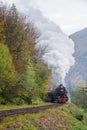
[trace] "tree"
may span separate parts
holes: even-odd
[[[14,66],[12,62],[12,58],[9,52],[9,50],[7,46],[3,44],[0,44],[0,83],[2,83],[7,86],[8,85],[12,86],[10,85],[14,84],[15,74],[16,74]]]
[[[71,93],[71,101],[80,107],[85,108],[83,109],[87,110],[87,90],[85,86],[82,85],[84,84],[81,84],[75,88],[74,89]]]
[[[32,56],[33,57],[35,50],[34,48],[36,47],[34,45],[35,41],[36,36],[35,38],[34,33],[35,35],[33,25],[31,23],[27,23],[25,18],[23,16],[19,15],[19,14],[15,6],[16,5],[12,5],[12,6],[9,10],[6,16],[4,24],[5,35],[6,39],[5,43],[9,48],[10,51],[13,58],[13,62],[17,71],[20,73],[23,73],[26,69],[28,62],[28,57],[29,59],[30,55],[33,60]]]
[[[46,88],[48,83],[49,72],[46,65],[45,66],[42,62],[38,61],[37,54],[38,50],[35,49],[36,39],[40,36],[40,32],[39,34],[38,31],[31,22],[25,22],[27,21],[25,17],[25,16],[19,14],[14,4],[9,8],[8,9],[4,6],[0,5],[0,81],[1,85],[0,83],[1,90],[0,88],[0,93],[8,103],[9,102],[20,104],[25,101],[25,102],[30,103],[32,102],[32,100],[38,97],[43,98],[46,92]]]
[[[33,99],[37,98],[38,96],[38,88],[39,90],[37,83],[35,81],[35,71],[31,61],[30,61],[29,65],[28,65],[26,70],[21,79],[21,82],[20,83],[22,87],[22,91],[23,90],[21,94],[21,97],[23,97],[27,103],[31,103]]]
[[[9,97],[11,93],[10,94],[10,89],[15,85],[16,81],[16,72],[14,66],[12,62],[12,58],[9,52],[9,50],[7,46],[3,44],[0,44],[0,93],[1,97],[2,97],[7,100],[7,97]]]
[[[37,85],[38,83],[39,91],[39,97],[43,99],[45,99],[46,94],[48,87],[49,78],[51,74],[46,65],[40,61],[36,64],[36,69],[37,67],[36,72],[36,78],[35,76],[36,80]]]
[[[3,25],[3,22],[0,18],[0,43],[4,43],[5,42],[5,38]]]

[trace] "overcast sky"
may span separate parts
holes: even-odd
[[[87,27],[87,0],[0,0],[1,1],[5,1],[7,3],[15,3],[20,9],[25,10],[30,4],[40,9],[43,13],[43,14],[55,22],[62,30],[64,32],[69,35],[75,32]]]

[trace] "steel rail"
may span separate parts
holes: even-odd
[[[28,108],[29,107],[25,108],[13,109],[5,110],[1,110],[0,113],[0,119],[2,117],[15,115],[29,113],[35,113],[40,111],[41,110],[45,110],[51,108],[57,107],[61,105],[60,104],[54,103],[53,104],[41,106],[30,107]]]

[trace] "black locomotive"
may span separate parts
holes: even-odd
[[[55,89],[55,90],[48,93],[48,97],[51,102],[64,103],[66,103],[68,100],[67,92],[65,87],[61,84]]]

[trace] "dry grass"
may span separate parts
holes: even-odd
[[[79,120],[75,117],[76,111],[80,110],[74,105],[72,104],[66,104],[57,108],[54,108],[38,112],[39,113],[31,114],[19,115],[11,117],[7,117],[5,118],[0,120],[1,121],[0,126],[0,130],[87,130],[87,114],[84,115],[84,119],[81,121]]]

